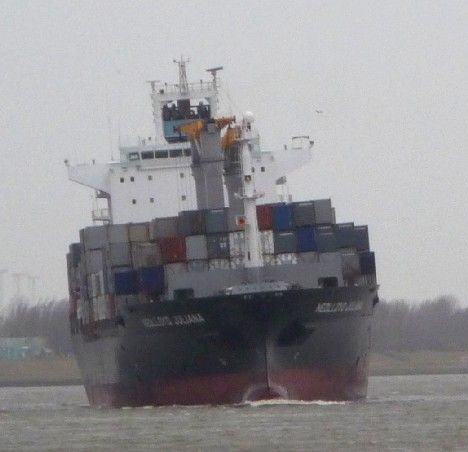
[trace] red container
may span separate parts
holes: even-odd
[[[163,259],[164,263],[186,262],[186,244],[185,237],[167,237],[159,239],[160,246]]]
[[[271,205],[257,205],[257,212],[258,226],[260,230],[269,230],[273,228],[273,209]]]
[[[108,318],[113,319],[115,318],[116,310],[115,300],[114,295],[112,295],[112,294],[108,296]]]

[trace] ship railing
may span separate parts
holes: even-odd
[[[188,93],[201,92],[211,91],[215,89],[213,82],[211,82],[200,80],[199,82],[191,83],[187,84],[188,89]],[[181,94],[180,84],[165,84],[160,86],[158,90],[160,94]],[[219,87],[219,80],[218,85]]]
[[[98,208],[92,210],[92,220],[94,221],[98,221],[109,222],[110,220],[110,213],[108,208]]]

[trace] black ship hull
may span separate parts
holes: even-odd
[[[73,342],[90,405],[111,407],[180,404],[185,405],[242,403],[246,401],[273,398],[300,400],[354,400],[366,397],[372,314],[377,298],[376,289],[365,287],[350,287],[284,291],[213,297],[199,299],[141,304],[126,308],[116,319],[94,324],[85,329],[74,327]]]

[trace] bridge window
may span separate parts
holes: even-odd
[[[185,176],[185,175],[182,171],[180,174],[180,178],[184,178]]]
[[[133,176],[131,176],[130,179],[131,182],[135,182],[133,181],[135,180]]]
[[[139,153],[137,152],[132,152],[128,154],[128,160],[131,161],[139,160],[140,158]]]
[[[124,183],[124,179],[122,176],[120,179],[120,183]]]
[[[132,204],[136,204],[136,199],[132,199]]]
[[[154,151],[143,151],[145,152],[141,152],[141,158],[144,159],[154,159]]]
[[[265,172],[265,168],[263,165],[261,168],[261,172]]]
[[[183,153],[183,150],[181,149],[173,149],[171,150],[170,151],[170,157],[182,157]]]
[[[154,198],[151,197],[150,199],[150,203],[154,203]]]
[[[153,180],[153,176],[152,175],[148,175],[147,177],[149,181]]]
[[[182,195],[181,197],[182,201],[185,201],[186,199],[186,195]]]
[[[155,158],[167,158],[168,156],[168,152],[167,150],[163,150],[161,151],[155,151]]]

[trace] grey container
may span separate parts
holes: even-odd
[[[205,225],[207,233],[223,233],[228,232],[227,209],[225,208],[221,208],[219,209],[211,209],[205,211]]]
[[[132,266],[132,263],[129,243],[110,243],[107,248],[107,261],[110,267]]]
[[[178,228],[178,235],[184,236],[195,235],[203,235],[205,232],[205,212],[202,210],[192,210],[190,211],[182,211],[179,213]]]
[[[317,245],[317,249],[319,253],[324,253],[335,252],[337,249],[337,243],[336,238],[333,232],[329,232],[316,230],[316,234],[315,236]]]
[[[312,201],[305,202],[297,202],[293,204],[293,210],[295,226],[297,227],[314,225],[316,223],[315,219],[315,215],[314,202]]]
[[[337,248],[354,248],[355,244],[354,223],[342,223],[340,224],[334,224],[333,228],[337,242]]]
[[[129,238],[130,242],[149,242],[149,222],[143,223],[129,223],[128,228]]]
[[[367,251],[370,249],[369,242],[368,228],[365,224],[360,226],[355,226],[354,231],[355,242],[355,246],[358,251]]]
[[[85,250],[89,250],[102,249],[107,242],[107,226],[93,226],[84,228],[80,232],[80,238]]]
[[[69,247],[69,252],[71,261],[70,262],[71,266],[75,268],[78,267],[79,264],[81,260],[82,250],[82,244],[80,243],[72,243]]]
[[[319,262],[319,255],[318,253],[314,251],[310,251],[310,252],[297,253],[298,262],[301,263],[315,263]]]
[[[333,215],[331,201],[330,199],[323,199],[321,200],[314,200],[314,208],[315,218],[316,224],[333,224]]]
[[[107,238],[109,243],[125,243],[129,241],[128,230],[128,224],[112,224],[107,227]]]
[[[188,236],[185,238],[186,242],[186,257],[188,261],[195,260],[201,260],[208,259],[207,242],[206,236],[202,235],[195,235],[191,236]]]
[[[178,236],[178,217],[166,217],[164,218],[158,218],[151,221],[149,226],[150,230],[150,240],[154,241],[160,238],[173,237]]]
[[[96,250],[90,250],[85,252],[85,258],[86,268],[87,274],[96,273],[102,271],[104,266],[103,250],[100,249]]]
[[[208,259],[228,259],[230,256],[229,242],[229,238],[227,234],[214,234],[207,236],[207,243]]]
[[[158,243],[142,242],[137,243],[131,243],[131,249],[132,259],[134,268],[140,268],[157,266],[163,263],[160,247]]]
[[[274,250],[275,254],[292,253],[296,253],[297,243],[297,238],[295,232],[291,231],[286,231],[284,232],[278,232],[274,233]]]

